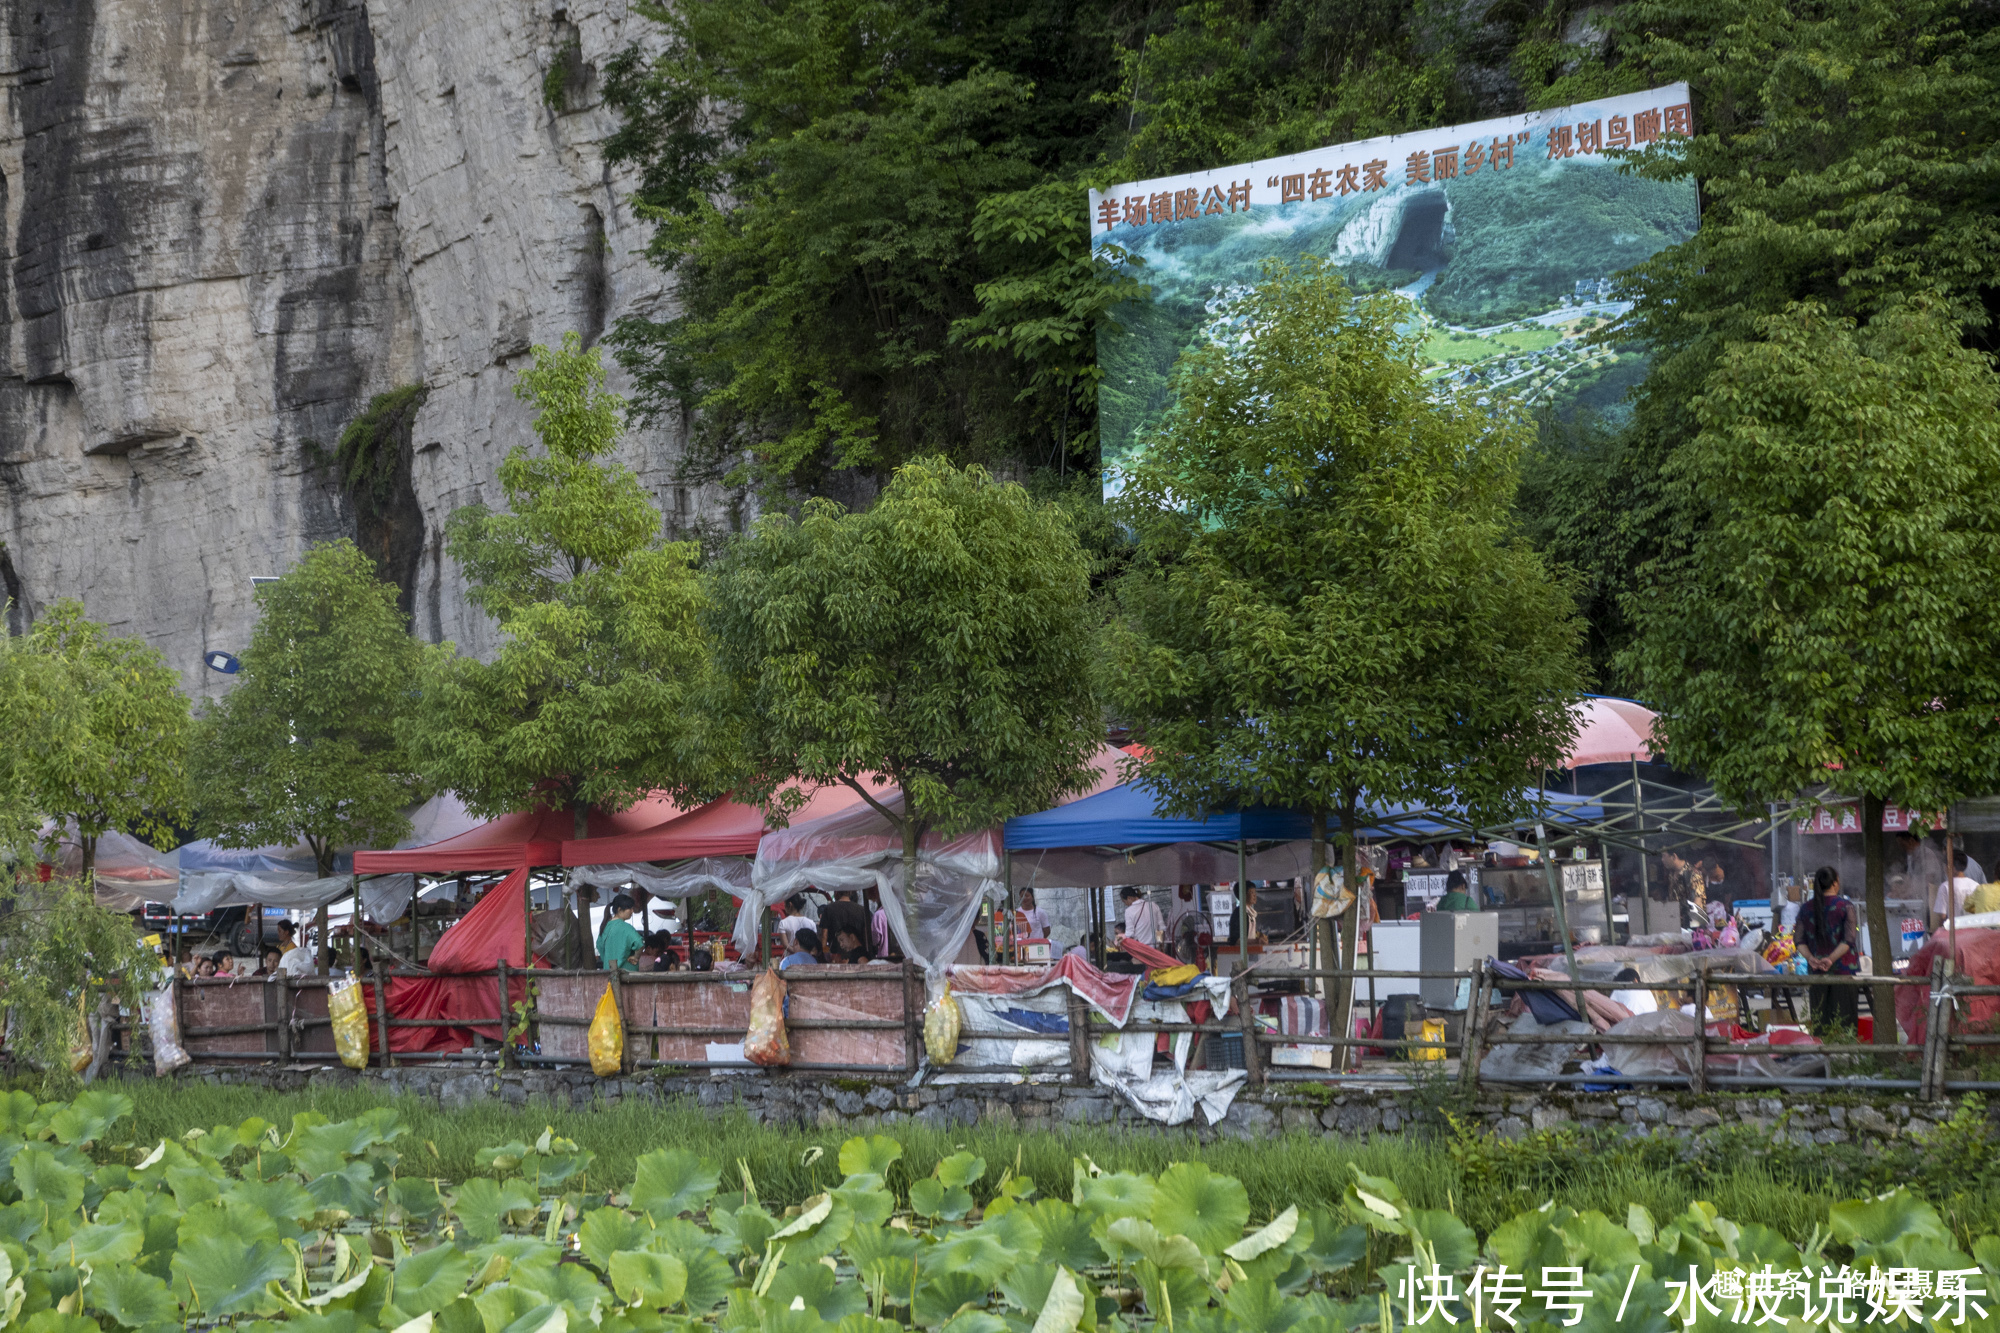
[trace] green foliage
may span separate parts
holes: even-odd
[[[559,348],[535,347],[533,364],[516,382],[516,396],[535,404],[534,426],[545,451],[511,450],[499,471],[509,509],[496,513],[476,505],[454,512],[447,524],[447,548],[468,576],[470,599],[495,619],[504,640],[492,663],[460,655],[449,642],[426,651],[421,670],[422,704],[403,720],[399,734],[428,781],[457,791],[475,813],[490,815],[544,804],[574,808],[621,809],[657,789],[692,800],[714,795],[713,729],[691,705],[705,670],[693,545],[663,543],[659,515],[629,469],[600,461],[617,443],[624,404],[606,390],[599,358],[570,333]]]
[[[1188,354],[1176,376],[1177,402],[1128,486],[1146,557],[1118,586],[1120,614],[1107,633],[1115,703],[1151,752],[1144,779],[1178,810],[1269,804],[1312,811],[1321,842],[1329,815],[1343,814],[1348,832],[1359,800],[1462,804],[1481,819],[1514,812],[1525,774],[1560,761],[1581,679],[1567,597],[1536,556],[1506,539],[1504,514],[1524,427],[1465,396],[1440,397],[1422,380],[1394,298],[1354,298],[1335,273],[1310,262],[1299,270],[1274,269],[1227,313],[1256,331],[1238,347],[1207,346]]]
[[[1961,348],[1949,317],[1925,308],[1881,312],[1864,330],[1809,303],[1763,321],[1758,339],[1730,346],[1693,407],[1702,432],[1671,459],[1665,479],[1682,503],[1711,516],[1682,560],[1648,570],[1655,592],[1634,607],[1642,635],[1629,661],[1663,711],[1661,726],[1677,762],[1699,767],[1729,799],[1746,806],[1825,781],[1837,792],[1903,800],[1925,810],[2000,783],[2000,669],[1990,649],[2000,598],[1990,574],[2000,553],[2000,424],[1993,378],[1982,357]]]
[[[586,76],[580,38],[574,37],[557,48],[542,81],[542,101],[545,106],[559,114],[569,109],[571,89]]]
[[[29,651],[24,638],[0,633],[0,727],[16,742],[0,748],[0,855],[21,859],[33,854],[33,843],[42,823],[42,814],[30,777],[30,755],[54,742],[46,700],[48,691],[43,682],[50,667],[44,658]]]
[[[342,430],[333,456],[345,491],[358,500],[367,500],[379,508],[387,502],[397,473],[399,456],[409,444],[416,417],[428,394],[428,387],[420,382],[398,387],[372,397],[364,411]]]
[[[1133,280],[1114,256],[1090,256],[1085,189],[1499,112],[1496,80],[1461,78],[1462,65],[1489,62],[1517,31],[1560,28],[1563,16],[1535,4],[1479,17],[1429,2],[1289,0],[1259,7],[1213,3],[937,4],[921,0],[723,0],[698,6],[648,8],[664,42],[657,56],[634,47],[607,68],[606,98],[624,119],[611,154],[641,171],[640,208],[660,224],[651,256],[675,273],[685,312],[670,321],[625,320],[614,337],[649,412],[700,407],[696,466],[777,488],[823,486],[842,467],[885,476],[907,458],[942,452],[959,461],[1090,464],[1100,375],[1094,342]]]
[[[1628,1326],[1666,1333],[1673,1279],[1819,1267],[1837,1258],[1864,1268],[1973,1269],[1997,1247],[1983,1234],[1966,1246],[1926,1203],[1901,1190],[1820,1210],[1803,1245],[1764,1225],[1730,1220],[1705,1202],[1658,1215],[1634,1203],[1614,1216],[1553,1202],[1502,1217],[1481,1237],[1448,1211],[1415,1207],[1393,1180],[1354,1173],[1344,1203],[1251,1216],[1238,1183],[1191,1164],[1037,1206],[1051,1226],[1028,1225],[1015,1212],[1005,1179],[992,1190],[982,1216],[926,1221],[871,1172],[846,1177],[840,1192],[879,1199],[894,1225],[858,1224],[830,1193],[816,1192],[776,1219],[754,1203],[663,1221],[592,1193],[540,1191],[479,1176],[452,1188],[450,1212],[419,1222],[392,1214],[409,1135],[390,1117],[343,1124],[301,1114],[285,1134],[260,1120],[159,1142],[130,1144],[123,1114],[109,1122],[113,1145],[50,1148],[42,1136],[65,1107],[49,1103],[0,1134],[10,1176],[0,1193],[19,1198],[0,1258],[12,1318],[40,1328],[61,1308],[139,1328],[258,1314],[267,1329],[448,1329],[691,1329],[719,1305],[715,1327],[880,1333],[912,1325],[984,1333],[1185,1327],[1207,1333],[1261,1333],[1348,1328],[1406,1315],[1398,1287],[1412,1269],[1466,1280],[1477,1267],[1504,1263],[1529,1277],[1522,1315],[1538,1328],[1563,1322],[1532,1281],[1543,1265],[1582,1269],[1593,1329],[1614,1327],[1610,1312],[1629,1298]],[[299,1225],[285,1233],[241,1191],[327,1196],[330,1176],[349,1206],[312,1213],[282,1203],[272,1212]],[[1051,1250],[1047,1236],[1078,1229],[1104,1237],[1105,1249],[1079,1258]],[[973,1161],[958,1157],[926,1180],[985,1191]],[[839,1154],[873,1160],[886,1154],[852,1140]],[[1078,1181],[1105,1178],[1078,1160]],[[1408,1323],[1450,1327],[1412,1313]]]
[[[33,1071],[43,1092],[70,1090],[76,1085],[76,1061],[87,1059],[92,1043],[85,1017],[95,1010],[99,994],[109,993],[133,1006],[158,972],[156,955],[140,942],[128,915],[99,906],[85,885],[60,878],[44,884],[25,879],[0,886],[0,987],[8,997],[9,1049]],[[101,1135],[91,1124],[72,1119],[55,1130],[63,1143],[79,1142]],[[90,1109],[100,1114],[104,1108],[91,1102]]]
[[[781,783],[795,774],[819,784],[845,783],[873,800],[869,773],[900,786],[906,804],[886,813],[903,831],[906,872],[926,831],[954,834],[1044,807],[1087,783],[1087,762],[1101,734],[1090,677],[1087,570],[1074,534],[1061,512],[975,467],[960,469],[941,459],[907,463],[866,513],[847,513],[828,500],[809,501],[799,519],[770,514],[719,560],[710,586],[712,639],[755,776],[740,789],[752,800],[773,801]]]
[[[190,752],[191,785],[203,832],[230,848],[304,843],[313,849],[320,876],[332,875],[334,855],[341,848],[392,845],[410,832],[405,811],[428,794],[394,732],[410,709],[420,653],[396,605],[397,589],[376,577],[373,563],[346,540],[314,547],[282,578],[257,590],[261,613],[236,686],[199,720]]]
[[[140,638],[111,636],[102,625],[84,618],[82,603],[66,600],[51,605],[26,635],[25,651],[39,660],[28,669],[40,710],[40,741],[17,756],[19,777],[36,809],[66,824],[82,844],[86,879],[93,870],[97,838],[107,831],[121,828],[155,840],[170,838],[187,811],[186,754],[190,724],[188,701],[180,692],[178,674]]]
[[[1704,429],[1695,414],[1732,345],[1762,341],[1761,323],[1803,301],[1862,324],[1913,298],[1931,298],[1947,323],[1975,345],[1992,346],[1990,295],[1995,288],[1994,145],[2000,130],[1995,34],[1989,14],[1950,0],[1837,0],[1805,6],[1746,0],[1644,0],[1608,11],[1602,50],[1559,52],[1549,67],[1569,69],[1533,96],[1541,106],[1607,90],[1686,80],[1692,88],[1696,135],[1654,147],[1636,167],[1660,180],[1690,172],[1702,183],[1702,226],[1692,238],[1662,252],[1627,275],[1638,306],[1619,330],[1650,345],[1653,369],[1636,396],[1637,420],[1599,448],[1557,438],[1530,463],[1534,480],[1523,507],[1544,515],[1549,554],[1581,571],[1600,661],[1627,647],[1634,628],[1627,610],[1650,595],[1640,565],[1678,557],[1713,518],[1664,477],[1669,458]],[[1606,683],[1634,693],[1642,683],[1622,677]]]

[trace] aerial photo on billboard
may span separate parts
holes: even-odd
[[[1419,337],[1425,373],[1438,381],[1510,395],[1534,410],[1625,412],[1628,392],[1644,375],[1644,349],[1589,338],[1630,309],[1615,275],[1695,233],[1698,209],[1694,180],[1654,181],[1623,170],[1616,150],[1642,149],[1666,135],[1692,133],[1688,88],[1678,84],[1556,109],[1327,147],[1282,158],[1092,191],[1093,248],[1117,247],[1142,262],[1135,270],[1151,295],[1125,304],[1099,338],[1101,442],[1107,493],[1121,489],[1120,475],[1168,404],[1171,372],[1182,350],[1217,329],[1223,304],[1256,282],[1266,260],[1323,257],[1359,292],[1393,292],[1409,304],[1408,330]]]

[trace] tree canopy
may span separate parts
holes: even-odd
[[[660,41],[633,47],[607,70],[606,95],[624,121],[610,152],[639,171],[638,206],[659,225],[651,257],[674,274],[681,308],[670,320],[628,319],[613,336],[648,412],[698,411],[693,468],[766,488],[844,494],[840,471],[879,481],[907,458],[942,453],[960,462],[1091,470],[1095,463],[1098,330],[1134,289],[1135,275],[1089,254],[1087,188],[1514,109],[1522,82],[1539,87],[1567,52],[1544,50],[1564,15],[1536,4],[1474,22],[1417,0],[1287,0],[1257,5],[878,0],[717,0],[696,6],[645,6]]]
[[[394,733],[413,705],[420,652],[398,607],[399,589],[378,579],[373,562],[349,541],[314,547],[283,577],[258,589],[259,622],[243,655],[239,682],[198,720],[190,753],[191,788],[202,831],[227,847],[307,844],[322,876],[332,875],[335,854],[342,848],[391,846],[410,833],[406,811],[429,793]]]
[[[787,778],[848,785],[876,805],[902,832],[907,870],[926,831],[958,833],[1046,807],[1090,781],[1089,759],[1103,734],[1092,683],[1088,566],[1061,510],[979,470],[925,458],[903,465],[872,509],[854,514],[825,499],[809,501],[799,519],[769,514],[719,559],[711,581],[709,618],[721,679],[741,725],[751,775],[739,790],[750,799],[771,802]],[[881,808],[870,775],[879,775],[905,794],[901,810]]]
[[[1661,560],[1640,572],[1653,594],[1634,606],[1639,632],[1627,664],[1661,708],[1660,728],[1676,761],[1695,766],[1738,805],[1753,806],[1822,785],[1867,800],[1868,912],[1875,939],[1887,938],[1878,816],[1885,799],[1925,811],[2000,788],[2000,667],[1993,652],[2000,605],[2000,399],[1984,355],[1961,347],[1954,313],[1926,305],[1884,310],[1861,329],[1808,301],[1762,321],[1757,339],[1731,345],[1693,407],[1702,432],[1671,457],[1665,481],[1677,501],[1710,516],[1683,560]],[[1876,970],[1888,972],[1888,951],[1877,950]]]
[[[535,347],[533,365],[517,379],[516,396],[533,404],[542,453],[514,448],[499,469],[507,510],[470,506],[450,516],[446,548],[467,574],[472,601],[494,617],[505,639],[493,663],[461,655],[450,642],[426,650],[420,674],[421,705],[403,719],[398,733],[427,781],[458,793],[471,811],[486,816],[541,806],[573,809],[581,837],[588,809],[623,810],[652,791],[666,791],[688,802],[715,794],[713,721],[695,705],[708,660],[698,621],[701,595],[694,568],[695,544],[663,542],[661,516],[628,468],[601,461],[622,430],[623,402],[606,390],[599,357],[571,333],[559,348]]]
[[[157,843],[170,839],[187,814],[186,754],[190,724],[189,702],[180,691],[178,674],[141,638],[110,635],[102,625],[85,618],[82,603],[66,600],[52,604],[35,622],[26,637],[26,650],[36,658],[33,679],[44,715],[46,743],[25,748],[20,773],[36,809],[74,831],[80,842],[86,879],[93,873],[97,840],[108,830],[128,830]]]
[[[1139,779],[1182,813],[1260,805],[1306,810],[1314,820],[1313,870],[1323,867],[1329,818],[1336,816],[1351,885],[1357,812],[1364,801],[1459,806],[1481,823],[1518,814],[1539,769],[1561,766],[1584,678],[1572,599],[1535,552],[1509,537],[1508,504],[1527,423],[1462,391],[1440,392],[1422,377],[1398,297],[1355,297],[1332,270],[1309,261],[1292,270],[1276,266],[1222,315],[1241,340],[1208,343],[1185,356],[1175,376],[1176,402],[1128,485],[1148,556],[1118,583],[1119,614],[1108,631],[1112,702],[1149,754]]]

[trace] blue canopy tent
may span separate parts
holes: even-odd
[[[1263,807],[1212,812],[1200,818],[1161,814],[1156,792],[1128,782],[1063,806],[1011,819],[1003,826],[1004,876],[1011,899],[1016,888],[1095,887],[1134,883],[1209,883],[1302,878],[1310,872],[1310,819],[1304,812]],[[1524,792],[1522,816],[1499,826],[1475,826],[1462,811],[1407,805],[1365,805],[1363,839],[1429,841],[1452,837],[1524,836],[1541,825],[1553,832],[1573,834],[1604,821],[1603,807],[1592,798],[1546,791]]]

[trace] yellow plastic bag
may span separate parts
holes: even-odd
[[[367,1067],[370,1051],[369,1021],[361,986],[350,978],[332,983],[328,991],[328,1010],[337,1052],[343,1064],[351,1068],[359,1069]]]
[[[593,1072],[603,1078],[621,1072],[625,1043],[625,1033],[621,1014],[611,986],[607,985],[588,1030],[588,1048]]]
[[[941,996],[927,1006],[924,1014],[923,1027],[925,1047],[932,1064],[941,1066],[955,1059],[962,1025],[962,1013],[951,993],[948,981]]]
[[[1446,1026],[1442,1019],[1425,1019],[1412,1035],[1412,1039],[1426,1042],[1443,1043],[1446,1039]],[[1417,1047],[1407,1048],[1412,1061],[1440,1061],[1446,1059],[1447,1051],[1440,1046],[1433,1047]]]
[[[789,1041],[784,1022],[786,995],[786,985],[779,970],[771,968],[759,975],[752,988],[750,1022],[744,1045],[745,1056],[750,1062],[767,1067],[788,1065],[790,1061]]]

